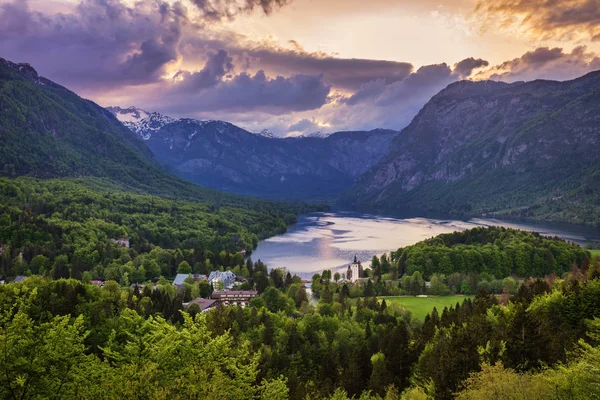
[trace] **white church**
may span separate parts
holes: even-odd
[[[349,265],[347,271],[346,275],[346,279],[351,282],[355,282],[359,279],[363,277],[363,268],[361,262],[357,260],[357,256],[355,255],[353,263]]]

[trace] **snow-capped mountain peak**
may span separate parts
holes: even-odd
[[[108,110],[115,115],[117,119],[123,123],[127,127],[145,140],[149,140],[153,133],[157,131],[166,125],[175,121],[174,119],[156,112],[149,112],[132,106],[127,108],[123,108],[116,106],[118,107],[107,107]]]
[[[268,138],[275,138],[275,136],[271,131],[267,129],[263,129],[262,131],[258,132],[256,132],[257,135],[262,136]]]
[[[307,137],[317,138],[321,138],[322,139],[327,137],[331,134],[320,132],[322,131],[317,131],[319,132],[314,132],[307,135]]]

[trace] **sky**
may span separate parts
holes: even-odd
[[[568,80],[600,68],[600,0],[151,0],[0,0],[0,57],[33,65],[42,75],[103,106],[133,106],[175,117],[226,120],[252,131],[267,129],[280,136],[347,130],[403,129],[433,95],[459,79],[490,79],[508,82],[538,79]]]

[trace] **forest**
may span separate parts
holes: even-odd
[[[491,390],[530,399],[557,398],[592,398],[598,391],[600,315],[600,266],[598,259],[588,271],[551,282],[538,279],[525,282],[507,304],[501,305],[496,297],[481,292],[474,300],[432,313],[421,323],[404,311],[369,296],[352,301],[342,290],[321,296],[316,308],[308,303],[302,285],[294,277],[278,290],[274,278],[249,308],[219,307],[207,313],[181,309],[182,296],[167,284],[142,290],[121,289],[116,282],[108,281],[103,288],[73,280],[52,280],[34,276],[20,283],[0,286],[0,339],[5,347],[0,357],[0,398],[147,398],[312,399],[323,398],[400,399],[452,398],[479,399]]]
[[[198,307],[184,308],[183,303],[199,296],[209,297],[212,289],[203,282],[187,281],[179,291],[164,278],[152,285],[129,287],[110,279],[101,287],[74,279],[58,279],[34,275],[18,283],[0,285],[0,342],[5,344],[0,356],[0,397],[12,399],[32,398],[241,399],[479,399],[497,392],[500,398],[544,399],[592,399],[599,392],[600,350],[600,259],[583,250],[586,259],[565,273],[517,279],[512,290],[497,296],[480,287],[475,297],[442,310],[435,309],[421,321],[402,308],[377,297],[387,290],[404,290],[403,283],[373,276],[363,285],[345,283],[329,270],[313,276],[313,291],[318,294],[316,302],[311,301],[301,279],[282,269],[269,269],[260,261],[229,260],[247,278],[243,288],[256,288],[260,294],[249,307],[223,306],[201,313]],[[463,234],[442,235],[425,243],[454,247],[468,241],[473,246],[533,240],[523,233],[491,228],[486,232],[477,230]],[[401,257],[378,258],[384,268],[397,269]],[[552,239],[561,251],[570,252],[573,245]],[[544,240],[532,242],[543,247]]]
[[[295,223],[297,214],[313,210],[323,210],[323,206],[268,202],[249,199],[241,204],[178,200],[118,190],[102,179],[73,180],[69,179],[41,180],[32,178],[0,179],[0,274],[7,278],[20,275],[39,274],[62,278],[114,279],[122,283],[124,275],[132,283],[174,276],[181,262],[187,261],[195,272],[209,271],[214,267],[232,267],[238,264],[234,259],[244,258],[238,252],[245,249],[248,254],[256,247],[259,240],[285,231],[288,225]],[[114,241],[121,238],[129,239],[129,247],[123,247]]]

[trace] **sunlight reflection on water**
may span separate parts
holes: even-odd
[[[253,261],[260,259],[271,268],[283,267],[308,279],[313,273],[328,269],[344,268],[356,256],[367,266],[373,255],[380,255],[440,234],[482,226],[498,225],[527,230],[534,230],[549,236],[559,236],[578,243],[593,242],[600,242],[600,230],[573,225],[557,226],[529,223],[509,222],[480,218],[467,221],[420,218],[403,219],[351,213],[315,213],[299,217],[299,223],[289,228],[287,233],[261,241],[252,256]]]

